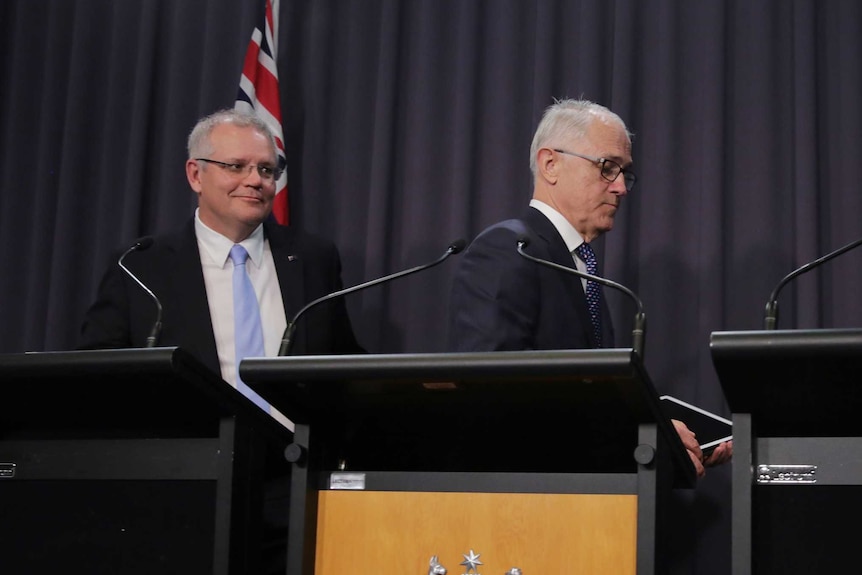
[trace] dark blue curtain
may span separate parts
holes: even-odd
[[[287,153],[292,224],[333,238],[343,253],[347,286],[437,258],[454,238],[470,239],[492,222],[518,214],[530,197],[529,143],[542,110],[557,97],[584,97],[607,105],[624,117],[633,133],[638,188],[624,200],[614,229],[598,245],[603,272],[641,294],[649,320],[646,364],[658,390],[727,415],[708,349],[709,334],[715,330],[760,328],[767,297],[779,279],[795,267],[862,236],[862,200],[852,171],[862,152],[862,4],[854,0],[765,0],[689,2],[662,0],[290,0],[281,6],[278,59]],[[174,228],[189,217],[195,204],[183,175],[185,137],[198,116],[233,105],[242,59],[263,2],[227,0],[7,0],[0,4],[0,241],[0,352],[70,348],[110,252],[139,236]],[[374,352],[444,351],[448,287],[453,265],[449,262],[426,273],[352,296],[347,302],[362,343]],[[848,327],[862,325],[862,252],[852,252],[789,285],[781,294],[781,328]],[[729,573],[729,468],[719,468],[679,500],[679,573]],[[626,299],[609,295],[618,335],[626,346],[634,309]]]

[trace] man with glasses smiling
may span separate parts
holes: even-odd
[[[460,259],[451,290],[449,317],[450,348],[454,351],[488,351],[598,348],[615,346],[610,314],[598,284],[531,262],[516,252],[518,237],[530,237],[528,254],[599,276],[589,243],[613,228],[614,218],[623,199],[638,180],[632,170],[631,136],[620,117],[603,106],[584,100],[561,100],[547,108],[533,138],[530,154],[530,167],[534,177],[533,195],[528,210],[519,218],[496,223],[479,234]],[[705,467],[729,460],[733,446],[723,443],[705,460],[694,436],[682,422],[673,421],[700,477]]]
[[[229,254],[239,245],[250,255],[244,266],[258,303],[265,356],[277,356],[287,319],[312,300],[342,288],[340,257],[334,243],[277,223],[269,218],[279,175],[275,141],[269,129],[258,117],[233,110],[222,110],[200,120],[189,135],[185,171],[190,187],[199,198],[196,213],[179,231],[155,237],[149,249],[131,252],[124,263],[160,300],[163,307],[162,329],[158,345],[183,347],[226,381],[248,394],[249,388],[239,385],[234,332],[233,263]],[[119,268],[115,255],[99,286],[97,298],[86,314],[79,342],[80,349],[143,347],[155,319],[155,308],[147,293]],[[340,354],[364,352],[355,338],[342,297],[309,312],[298,325],[293,354]],[[288,470],[275,469],[276,476],[268,478],[259,572],[285,572]],[[292,429],[292,425],[274,409],[271,414]]]
[[[339,253],[333,243],[290,227],[278,225],[270,216],[279,174],[274,137],[264,122],[255,116],[227,108],[199,120],[188,137],[188,155],[184,168],[190,187],[199,199],[195,215],[178,232],[157,236],[149,249],[129,253],[125,264],[163,302],[163,325],[158,345],[177,345],[185,348],[232,385],[237,386],[237,359],[234,346],[232,284],[233,267],[229,254],[234,245],[242,245],[250,256],[246,268],[258,300],[266,356],[277,356],[287,319],[309,301],[342,288]],[[114,257],[101,283],[96,300],[84,318],[79,348],[143,347],[154,320],[154,305],[145,292],[120,270]],[[332,305],[310,312],[299,325],[294,348],[295,354],[361,353],[342,299],[335,299]]]

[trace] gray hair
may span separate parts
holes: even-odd
[[[216,126],[229,123],[242,128],[251,128],[268,138],[272,148],[273,156],[277,158],[277,151],[276,142],[273,134],[264,121],[256,115],[233,109],[222,109],[200,119],[190,133],[187,142],[187,148],[190,159],[207,156],[213,153],[213,147],[209,137]]]
[[[577,139],[583,138],[592,122],[598,119],[616,122],[623,128],[630,140],[632,136],[619,116],[604,106],[587,100],[564,99],[557,101],[546,109],[534,135],[530,151],[530,168],[535,178],[536,172],[536,156],[539,149],[546,146],[550,142],[557,146],[562,145],[561,139],[573,137]]]

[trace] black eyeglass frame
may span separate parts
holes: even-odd
[[[609,182],[614,182],[619,176],[621,172],[623,174],[626,190],[628,192],[632,191],[637,180],[636,174],[630,170],[624,168],[614,161],[606,158],[589,156],[564,150],[553,147],[553,151],[563,154],[578,157],[595,163],[599,165],[602,178]],[[606,175],[606,172],[613,172],[613,177]]]
[[[278,181],[283,171],[279,168],[266,165],[238,163],[230,163],[207,158],[194,158],[195,161],[202,161],[217,165],[229,171],[233,171],[234,175],[247,175],[247,168],[252,165],[257,171],[262,180],[270,180],[274,182]]]

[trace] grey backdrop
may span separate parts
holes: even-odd
[[[649,320],[646,364],[658,389],[727,415],[707,345],[711,330],[760,328],[767,296],[781,277],[799,265],[862,236],[862,198],[855,181],[862,149],[862,4],[854,0],[285,0],[280,17],[279,62],[293,224],[331,237],[341,249],[347,286],[437,258],[453,238],[470,239],[489,223],[517,214],[530,198],[528,149],[540,113],[556,97],[586,97],[617,110],[635,134],[634,154],[639,183],[618,214],[616,228],[599,244],[603,272],[641,294]],[[142,235],[174,228],[189,216],[195,204],[183,176],[185,135],[199,116],[233,104],[243,55],[263,4],[261,0],[6,0],[0,3],[0,259],[0,353],[73,347],[80,321],[111,251]],[[375,352],[444,351],[451,261],[431,271],[350,297],[348,305],[363,345]],[[846,327],[862,325],[862,252],[851,252],[783,290],[779,328]],[[679,573],[729,573],[729,468],[714,469],[695,491],[678,494]],[[608,295],[623,346],[634,310],[625,298]]]

